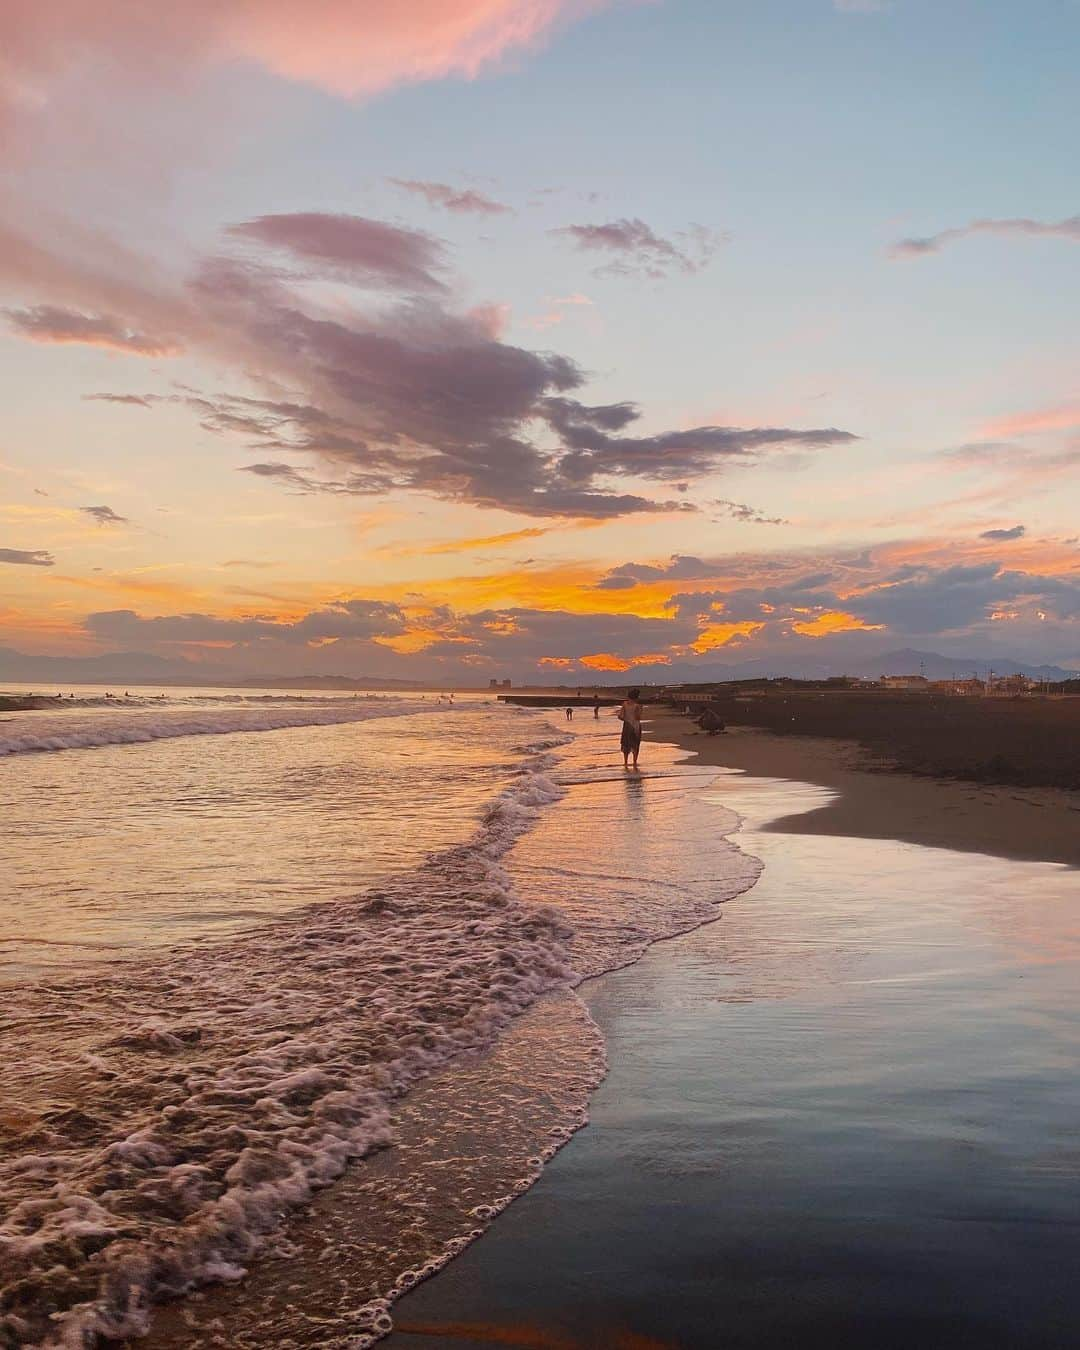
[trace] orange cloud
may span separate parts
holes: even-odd
[[[392,553],[396,555],[429,556],[452,555],[457,553],[482,549],[488,547],[517,542],[523,540],[541,537],[551,532],[554,527],[531,527],[513,531],[490,535],[464,538],[442,542],[413,549],[396,547],[391,545],[379,550]]]
[[[764,627],[764,623],[752,621],[723,623],[709,623],[704,626],[691,646],[694,651],[701,654],[726,645],[734,638],[753,636]]]
[[[853,631],[879,631],[885,626],[878,624],[868,624],[851,614],[841,611],[826,611],[811,620],[793,622],[792,629],[802,635],[818,638],[840,632]]]
[[[613,654],[605,653],[582,656],[579,664],[591,670],[621,672],[630,668],[635,662],[623,658]]]

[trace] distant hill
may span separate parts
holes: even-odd
[[[63,657],[25,654],[6,647],[0,647],[0,681],[55,684],[76,683],[105,684],[165,684],[212,685],[228,681],[234,677],[224,667],[191,662],[183,658],[166,658],[143,652],[117,652],[85,657]]]

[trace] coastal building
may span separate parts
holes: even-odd
[[[986,687],[983,681],[974,677],[963,679],[955,678],[930,682],[929,686],[930,692],[941,693],[956,696],[974,696],[984,694]]]
[[[897,675],[882,675],[879,682],[881,687],[887,689],[915,689],[928,690],[929,682],[925,676],[920,674],[899,674]]]

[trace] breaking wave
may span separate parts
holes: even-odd
[[[419,700],[379,700],[322,699],[316,703],[290,699],[285,706],[232,707],[220,708],[132,707],[124,703],[98,704],[107,711],[89,713],[76,709],[54,712],[31,712],[0,724],[0,756],[140,743],[169,738],[323,726],[434,711],[432,703]],[[438,710],[445,714],[448,704]]]
[[[542,994],[570,981],[569,929],[557,911],[516,902],[499,860],[561,790],[548,775],[552,760],[538,757],[492,802],[472,842],[434,856],[418,870],[349,900],[315,906],[229,942],[91,978],[12,989],[0,1013],[0,1033],[23,1048],[24,1089],[18,1110],[4,1115],[0,1183],[10,1205],[0,1229],[0,1345],[82,1346],[146,1332],[154,1301],[238,1275],[273,1236],[285,1215],[340,1175],[348,1163],[390,1142],[389,1108],[407,1089],[462,1052],[481,1050]]]

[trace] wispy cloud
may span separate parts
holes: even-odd
[[[947,229],[926,237],[911,237],[899,241],[890,248],[891,256],[898,259],[911,259],[939,252],[948,245],[970,236],[980,234],[990,234],[1005,237],[1053,237],[1080,243],[1080,214],[1057,222],[1045,222],[1027,218],[986,218],[974,220],[965,225]]]
[[[982,532],[979,537],[983,539],[994,541],[1011,541],[1023,537],[1026,533],[1025,525],[1019,524],[1010,528],[1004,528],[990,529]]]
[[[740,503],[724,499],[718,499],[711,503],[712,507],[731,518],[742,522],[775,525],[782,525],[791,523],[784,518],[768,516],[758,509],[744,503]]]
[[[117,317],[105,314],[87,314],[50,305],[41,305],[28,309],[9,309],[4,312],[12,328],[19,336],[42,343],[59,344],[85,344],[146,357],[161,357],[175,355],[181,350],[179,343],[171,338],[151,336],[133,329]]]
[[[473,189],[461,189],[439,182],[397,178],[391,177],[388,181],[404,191],[423,198],[430,206],[444,209],[452,213],[491,215],[510,213],[512,208]]]
[[[659,235],[640,218],[624,218],[601,224],[572,224],[554,229],[549,233],[570,239],[580,251],[606,253],[612,260],[598,270],[602,275],[636,275],[654,279],[664,278],[675,272],[694,274],[707,266],[717,250],[729,237],[725,234],[697,224],[675,235],[677,242]]]
[[[1080,428],[1080,401],[1000,417],[987,423],[982,430],[984,435],[991,438],[1005,438],[1043,432]]]
[[[86,506],[78,508],[82,513],[92,518],[100,525],[122,525],[130,523],[129,519],[118,514],[110,507],[106,505],[98,505],[94,506]]]

